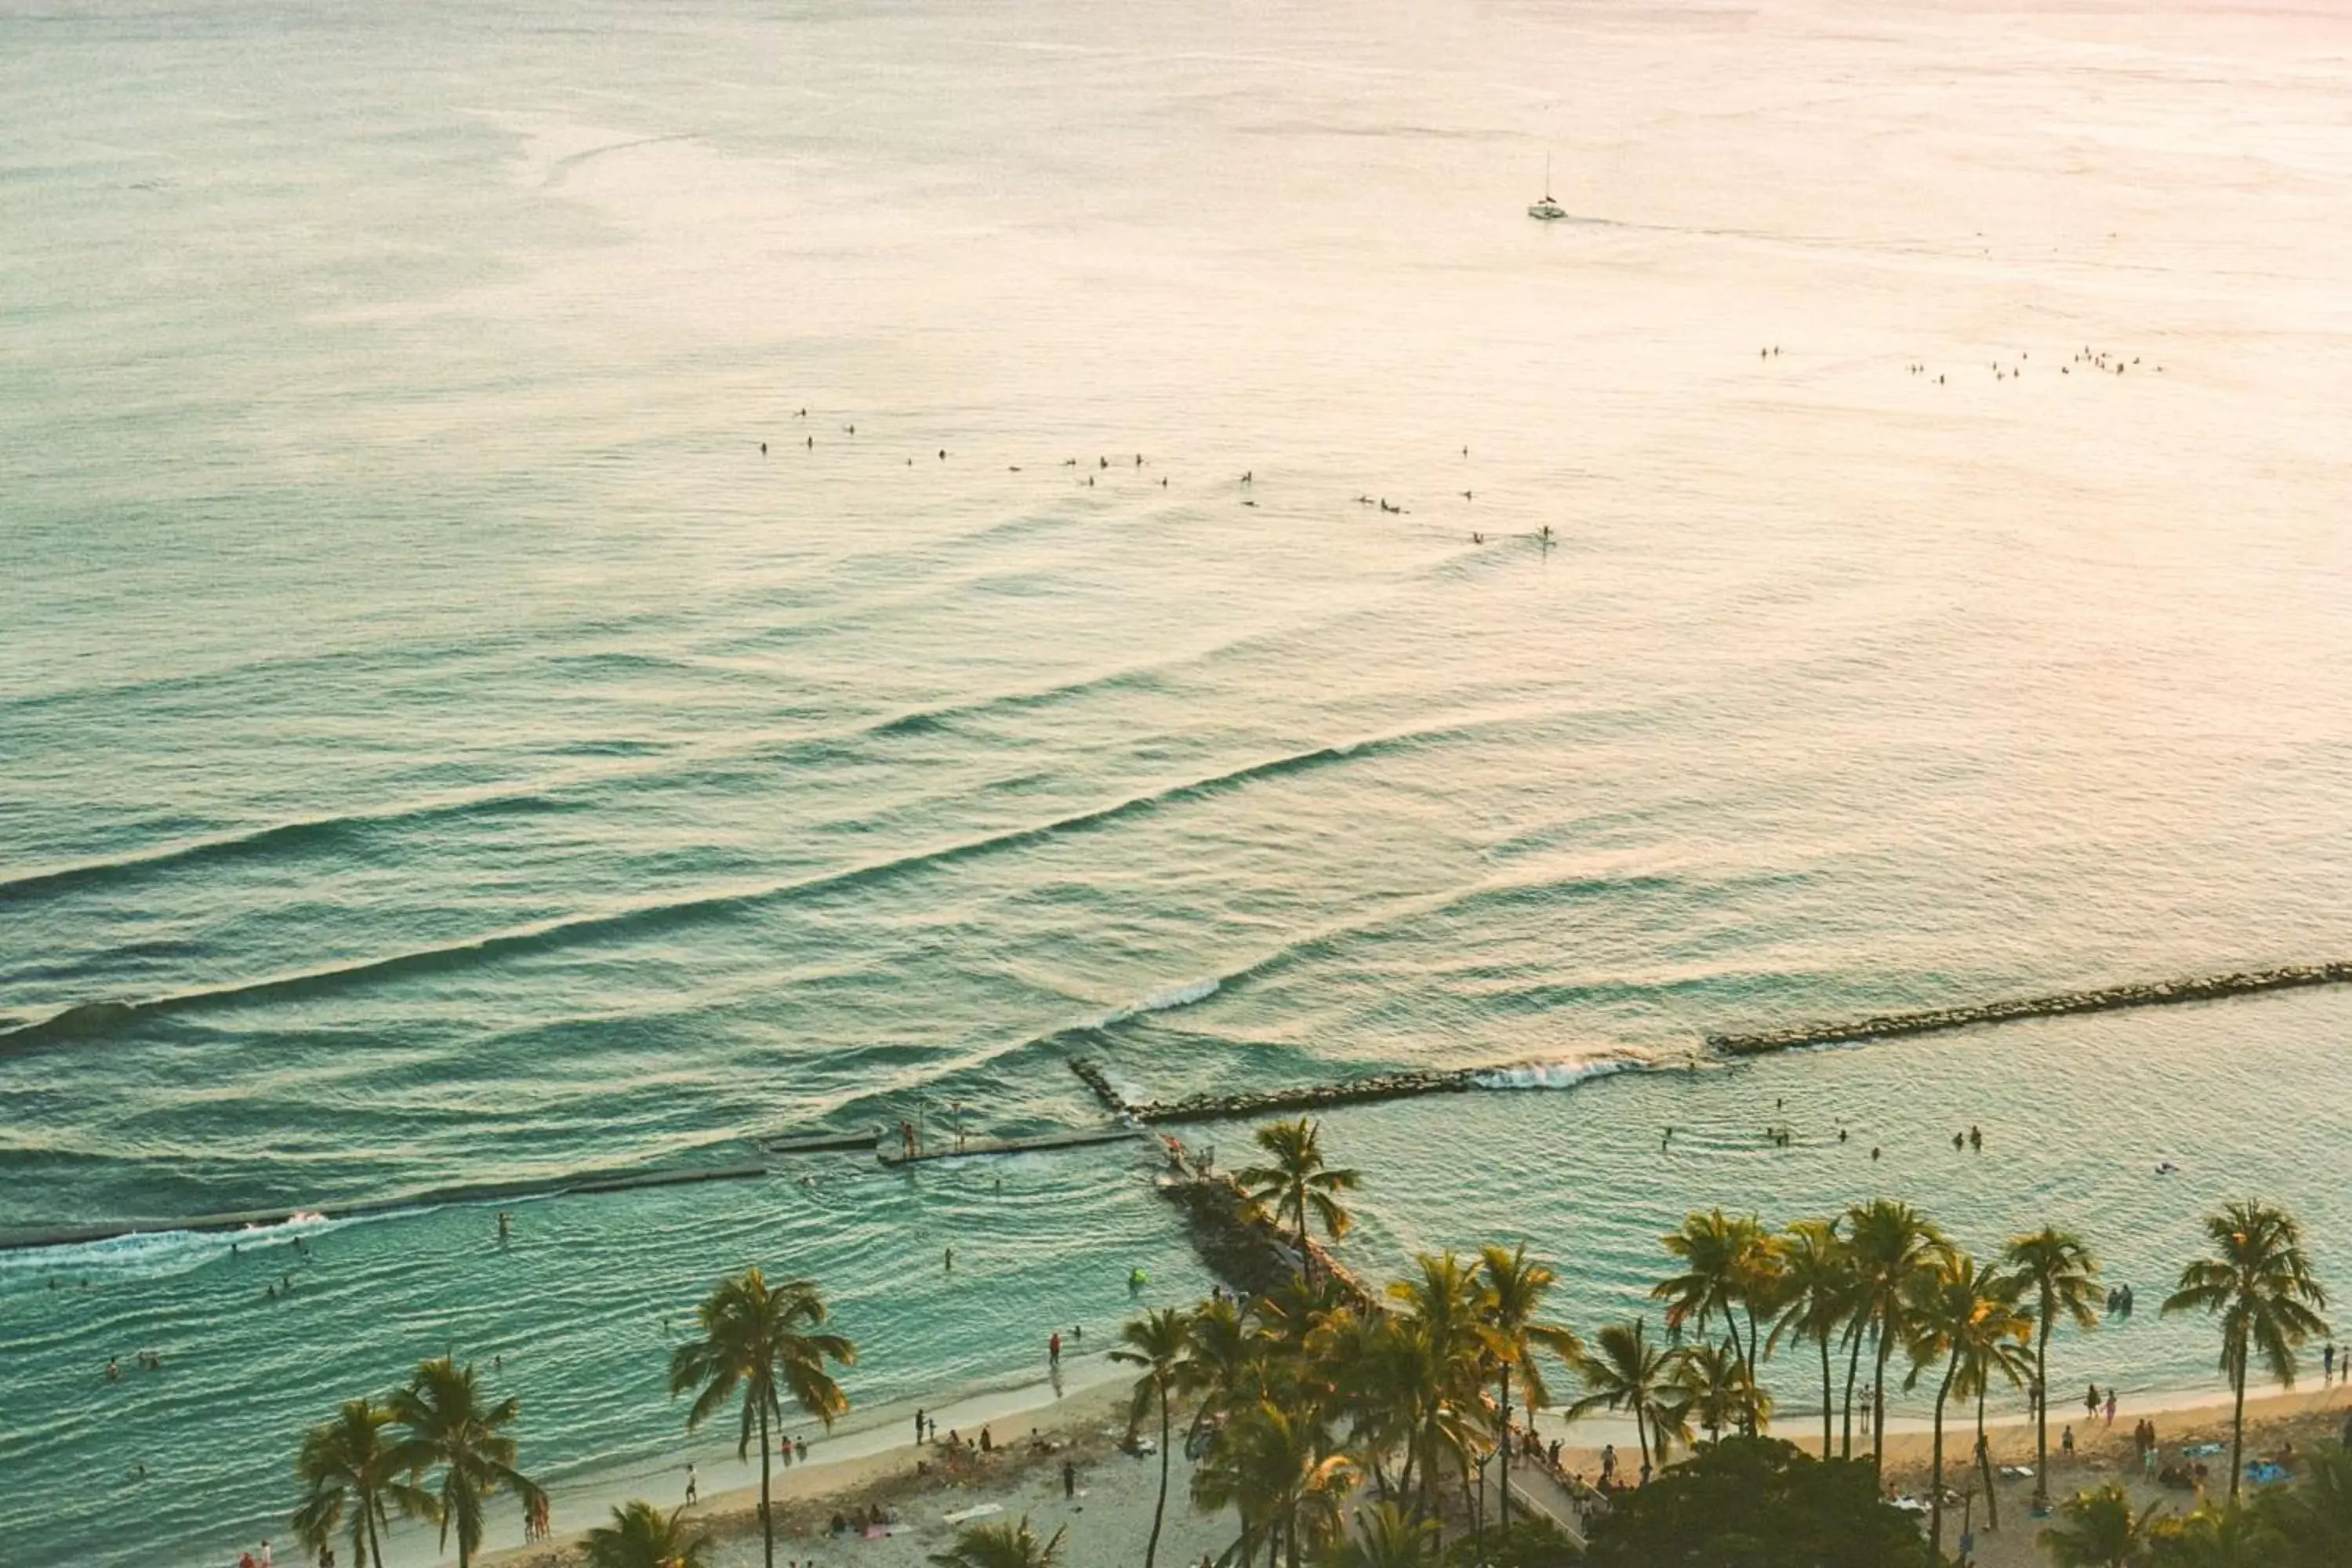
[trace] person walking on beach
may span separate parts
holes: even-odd
[[[919,1446],[924,1441],[926,1424],[925,1412],[919,1407],[914,1415],[915,1440]]]
[[[2334,1374],[2336,1352],[2333,1342],[2329,1342],[2324,1346],[2323,1354],[2324,1384],[2332,1383]]]
[[[1049,1365],[1058,1367],[1061,1362],[1062,1349],[1062,1339],[1059,1331],[1054,1331],[1049,1338]]]
[[[687,1468],[687,1479],[685,1492],[685,1501],[688,1506],[698,1502],[698,1479],[694,1464],[690,1462]]]
[[[795,1438],[794,1442],[798,1462],[804,1465],[808,1462],[808,1448],[804,1438]]]
[[[2086,1392],[2085,1401],[2086,1415],[2088,1419],[2097,1419],[2100,1408],[2100,1391],[2094,1381],[2089,1386]]]
[[[1062,1480],[1066,1500],[1075,1500],[1075,1466],[1071,1460],[1066,1459],[1062,1467]]]
[[[2061,1449],[2063,1458],[2070,1460],[2074,1458],[2075,1449],[2074,1438],[2071,1425],[2065,1426],[2062,1433]]]
[[[2107,1427],[2112,1428],[2117,1411],[2117,1402],[2116,1390],[2111,1385],[2107,1392],[2105,1403],[2105,1423]]]

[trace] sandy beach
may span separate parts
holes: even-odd
[[[1030,1518],[1042,1537],[1066,1527],[1068,1561],[1085,1564],[1139,1558],[1158,1492],[1159,1461],[1121,1452],[1129,1388],[1123,1378],[1074,1389],[1059,1400],[1024,1405],[990,1422],[993,1453],[907,1444],[778,1470],[774,1487],[779,1563],[919,1568],[954,1539],[960,1521]],[[2139,1508],[2154,1502],[2185,1512],[2198,1504],[2195,1493],[2161,1489],[2134,1464],[2133,1423],[2152,1418],[2168,1458],[2182,1445],[2229,1440],[2230,1405],[2226,1396],[2202,1390],[2120,1407],[2115,1426],[2073,1419],[2077,1450],[2071,1462],[2057,1456],[2069,1411],[2052,1421],[2053,1493],[2059,1498],[2120,1479]],[[2336,1436],[2352,1404],[2352,1386],[2340,1384],[2250,1396],[2247,1408],[2247,1455],[2275,1454],[2289,1443],[2301,1451]],[[2025,1568],[2043,1563],[2037,1539],[2045,1521],[2030,1518],[2031,1477],[2004,1475],[1999,1482],[2002,1528],[1988,1529],[1980,1500],[1947,1515],[1947,1548],[1956,1548],[1964,1524],[1975,1527],[1975,1563],[1985,1568]],[[1180,1447],[1172,1466],[1160,1561],[1187,1564],[1230,1543],[1232,1519],[1198,1513],[1189,1504],[1189,1468]],[[742,1487],[707,1495],[690,1512],[715,1538],[719,1568],[743,1568],[761,1560],[756,1488]],[[1616,1444],[1626,1466],[1633,1467],[1633,1432],[1606,1418],[1568,1424],[1546,1412],[1539,1427],[1561,1437],[1564,1468],[1597,1476],[1603,1444]],[[1922,1422],[1890,1422],[1888,1480],[1906,1496],[1925,1491],[1933,1439]],[[581,1510],[552,1541],[484,1556],[499,1568],[569,1568],[584,1561],[581,1532],[597,1521]],[[2013,1413],[1987,1424],[1997,1466],[2031,1467],[2033,1428]],[[879,1506],[897,1511],[898,1522],[884,1537],[834,1536],[831,1519]],[[1955,1490],[1966,1490],[1972,1422],[1956,1418],[1946,1433],[1948,1478]],[[1818,1443],[1818,1422],[1785,1405],[1772,1432],[1811,1451]],[[2226,1479],[2226,1456],[2207,1459],[2217,1492]],[[1065,1498],[1061,1467],[1074,1467],[1076,1497]]]
[[[1125,1381],[1076,1388],[1061,1400],[1020,1409],[990,1425],[993,1452],[907,1441],[893,1448],[778,1470],[773,1489],[779,1563],[859,1564],[868,1568],[917,1568],[953,1541],[961,1521],[1016,1520],[1026,1513],[1042,1537],[1066,1527],[1068,1562],[1106,1563],[1139,1557],[1150,1528],[1160,1473],[1157,1455],[1139,1458],[1121,1451],[1129,1394]],[[714,1563],[724,1568],[760,1563],[761,1552],[755,1486],[709,1494],[689,1514],[715,1537]],[[1171,1471],[1169,1506],[1160,1560],[1183,1563],[1222,1549],[1231,1539],[1230,1519],[1196,1514],[1188,1503],[1189,1472],[1180,1443]],[[585,1561],[581,1532],[600,1521],[583,1518],[550,1542],[488,1555],[481,1561],[505,1568],[560,1568]],[[862,1512],[877,1506],[896,1511],[898,1521],[884,1536],[835,1535],[829,1530],[834,1515]],[[1076,1497],[1065,1497],[1064,1464],[1074,1470]]]

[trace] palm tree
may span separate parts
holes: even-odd
[[[2111,1484],[2095,1491],[2079,1493],[2061,1505],[2062,1521],[2044,1529],[2040,1539],[2060,1568],[2132,1568],[2142,1560],[2148,1520],[2162,1502],[2151,1503],[2145,1511],[2135,1514],[2122,1485]]]
[[[1771,1404],[1729,1341],[1720,1345],[1710,1342],[1683,1347],[1671,1354],[1671,1383],[1685,1395],[1685,1411],[1715,1441],[1727,1426],[1742,1433],[1754,1430],[1768,1420]]]
[[[1255,1130],[1255,1142],[1271,1159],[1270,1164],[1249,1167],[1235,1173],[1238,1181],[1258,1202],[1269,1205],[1278,1225],[1287,1215],[1297,1237],[1301,1273],[1313,1273],[1308,1232],[1310,1211],[1333,1240],[1344,1237],[1352,1226],[1352,1217],[1332,1194],[1359,1189],[1361,1176],[1358,1171],[1328,1167],[1319,1145],[1319,1128],[1303,1116],[1295,1121],[1272,1123]]]
[[[2176,1290],[2163,1303],[2163,1314],[2196,1309],[2221,1318],[2223,1342],[2220,1364],[2232,1386],[2234,1405],[2230,1499],[2236,1501],[2242,1479],[2245,1386],[2252,1357],[2259,1352],[2267,1370],[2291,1389],[2297,1371],[2296,1348],[2329,1329],[2320,1312],[2327,1301],[2302,1247],[2299,1225],[2283,1210],[2257,1203],[2231,1203],[2206,1219],[2205,1228],[2216,1254],[2184,1267]]]
[[[974,1525],[962,1531],[950,1551],[931,1555],[927,1561],[936,1568],[1055,1568],[1062,1560],[1061,1550],[1067,1527],[1057,1530],[1051,1539],[1040,1542],[1025,1513],[1018,1521]]]
[[[1177,1308],[1162,1308],[1122,1326],[1122,1346],[1112,1351],[1111,1359],[1146,1369],[1135,1386],[1129,1423],[1130,1436],[1156,1399],[1161,1417],[1160,1488],[1151,1531],[1147,1545],[1145,1568],[1152,1568],[1162,1527],[1169,1483],[1172,1431],[1170,1394],[1188,1350],[1190,1318]]]
[[[1439,1562],[1436,1543],[1437,1523],[1433,1521],[1417,1520],[1392,1502],[1381,1502],[1360,1511],[1357,1517],[1357,1538],[1337,1547],[1322,1560],[1323,1568],[1437,1568]]]
[[[772,1456],[772,1426],[782,1422],[782,1396],[788,1393],[801,1408],[828,1426],[849,1407],[847,1398],[825,1368],[825,1362],[854,1365],[857,1352],[852,1342],[835,1334],[805,1332],[824,1323],[828,1312],[814,1282],[797,1279],[771,1289],[756,1266],[739,1278],[723,1279],[697,1310],[700,1337],[678,1345],[672,1353],[668,1375],[671,1395],[697,1393],[686,1423],[690,1433],[741,1391],[738,1458],[745,1457],[756,1435],[761,1455],[761,1516],[767,1568],[773,1568],[773,1525],[769,1496]]]
[[[682,1521],[683,1508],[666,1514],[649,1502],[637,1500],[612,1510],[613,1524],[591,1529],[585,1537],[587,1568],[704,1568],[711,1540],[705,1532],[688,1531]]]
[[[1665,1249],[1683,1262],[1684,1271],[1658,1283],[1651,1292],[1653,1299],[1667,1304],[1665,1321],[1670,1330],[1682,1330],[1687,1325],[1705,1336],[1718,1314],[1727,1324],[1734,1355],[1744,1363],[1750,1363],[1749,1351],[1740,1341],[1736,1309],[1749,1302],[1746,1289],[1757,1274],[1756,1249],[1769,1237],[1754,1219],[1732,1219],[1718,1207],[1705,1215],[1690,1214],[1680,1229],[1661,1238]]]
[[[1290,1568],[1300,1568],[1304,1552],[1325,1546],[1341,1533],[1344,1498],[1357,1477],[1353,1460],[1331,1449],[1327,1434],[1312,1417],[1289,1412],[1272,1402],[1263,1402],[1223,1431],[1207,1461],[1194,1470],[1192,1489],[1196,1504],[1212,1512],[1232,1505],[1241,1519],[1242,1531],[1233,1550],[1247,1563],[1262,1545]]]
[[[1874,1343],[1871,1418],[1874,1477],[1883,1473],[1885,1367],[1903,1334],[1905,1309],[1919,1280],[1952,1254],[1952,1247],[1934,1225],[1906,1204],[1882,1199],[1848,1209],[1843,1224],[1855,1264],[1856,1288],[1853,1332],[1857,1355],[1862,1332],[1868,1331]],[[1850,1359],[1847,1386],[1851,1387],[1854,1363]]]
[[[448,1357],[420,1363],[408,1384],[392,1394],[386,1408],[404,1433],[391,1453],[390,1462],[413,1479],[436,1465],[442,1473],[431,1512],[440,1522],[440,1543],[445,1549],[452,1524],[457,1531],[459,1568],[468,1568],[482,1539],[486,1499],[502,1488],[514,1489],[529,1508],[543,1498],[542,1490],[516,1469],[517,1442],[507,1431],[519,1415],[519,1402],[511,1396],[487,1409],[480,1403],[472,1364],[460,1368]]]
[[[1536,1321],[1545,1296],[1557,1280],[1552,1269],[1527,1260],[1523,1244],[1511,1252],[1492,1244],[1482,1249],[1481,1259],[1489,1357],[1499,1378],[1498,1433],[1507,1457],[1510,1450],[1511,1373],[1518,1370],[1526,1405],[1530,1415],[1549,1404],[1549,1394],[1537,1364],[1535,1352],[1547,1349],[1572,1369],[1583,1354],[1580,1342],[1568,1328]],[[1500,1522],[1507,1531],[1510,1515],[1509,1467],[1507,1457],[1500,1470]]]
[[[1934,1406],[1930,1495],[1930,1541],[1934,1560],[1940,1562],[1944,1465],[1944,1417],[1947,1403],[1965,1363],[1987,1363],[2003,1341],[2021,1345],[2032,1329],[2029,1321],[2014,1310],[2014,1289],[2007,1280],[1980,1269],[1973,1258],[1958,1254],[1944,1260],[1933,1273],[1913,1278],[1905,1321],[1908,1352],[1914,1365],[1906,1385],[1916,1384],[1920,1373],[1939,1361],[1945,1363]]]
[[[2315,1447],[2305,1459],[2305,1473],[2294,1487],[2270,1492],[2247,1510],[2232,1510],[2231,1518],[2252,1514],[2269,1550],[2258,1559],[2265,1568],[2332,1568],[2352,1561],[2352,1452],[2339,1447]]]
[[[398,1456],[383,1430],[394,1419],[391,1411],[364,1398],[344,1402],[332,1420],[309,1429],[296,1461],[296,1473],[308,1493],[291,1521],[298,1535],[317,1555],[326,1549],[347,1517],[352,1568],[383,1564],[380,1531],[389,1529],[387,1504],[410,1516],[430,1516],[434,1506],[430,1495],[403,1479]]]
[[[1979,1344],[1965,1348],[1958,1377],[1952,1388],[1955,1395],[1975,1399],[1975,1451],[1988,1506],[1990,1529],[1999,1531],[1999,1495],[1987,1437],[1986,1422],[1987,1393],[1996,1375],[2013,1387],[2025,1386],[2032,1377],[2034,1362],[2026,1342],[2004,1336],[1989,1344]],[[2027,1282],[2011,1274],[2003,1280],[2013,1304]],[[2030,1331],[2033,1320],[2027,1314],[2023,1318]]]
[[[1782,1271],[1780,1315],[1767,1346],[1768,1353],[1776,1349],[1784,1334],[1813,1340],[1818,1346],[1822,1383],[1822,1459],[1831,1458],[1835,1389],[1830,1358],[1830,1342],[1848,1320],[1854,1290],[1853,1261],[1833,1220],[1808,1219],[1790,1225],[1780,1248]]]
[[[1486,1342],[1479,1283],[1454,1253],[1419,1256],[1419,1278],[1391,1283],[1388,1293],[1402,1304],[1408,1327],[1418,1335],[1406,1341],[1412,1353],[1413,1378],[1405,1394],[1415,1418],[1413,1449],[1407,1465],[1420,1464],[1422,1514],[1430,1514],[1443,1457],[1453,1455],[1467,1491],[1476,1429],[1485,1424],[1481,1402]]]
[[[2004,1250],[2004,1260],[2030,1289],[2036,1303],[2034,1419],[2036,1440],[2036,1502],[2046,1506],[2048,1500],[2047,1362],[2050,1341],[2060,1316],[2070,1318],[2082,1331],[2096,1329],[2095,1282],[2100,1267],[2080,1237],[2063,1229],[2046,1228],[2013,1238]]]
[[[1255,1403],[1269,1394],[1269,1343],[1232,1297],[1220,1297],[1195,1308],[1188,1332],[1188,1353],[1177,1368],[1177,1390],[1195,1400],[1195,1415],[1188,1433],[1188,1447],[1212,1419]]]
[[[2163,1568],[2305,1568],[2267,1523],[2268,1509],[2215,1508],[2207,1504],[2188,1514],[2157,1519],[2145,1531],[2145,1562]],[[2307,1559],[2309,1568],[2334,1568],[2346,1559],[2339,1555]]]
[[[1570,1420],[1601,1409],[1633,1412],[1636,1420],[1637,1438],[1644,1469],[1652,1468],[1651,1422],[1666,1402],[1678,1358],[1646,1340],[1646,1320],[1609,1325],[1598,1331],[1592,1350],[1580,1361],[1579,1370],[1589,1393],[1568,1408]]]

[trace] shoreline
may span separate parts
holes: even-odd
[[[987,1459],[999,1479],[1011,1479],[1033,1468],[1032,1436],[1055,1442],[1057,1458],[1112,1422],[1122,1427],[1130,1383],[1103,1352],[1066,1357],[1058,1387],[1052,1378],[1003,1384],[980,1384],[955,1390],[936,1405],[897,1400],[854,1412],[855,1423],[827,1432],[789,1409],[783,1429],[809,1440],[810,1458],[772,1471],[771,1492],[781,1542],[787,1534],[806,1535],[808,1512],[845,1508],[851,1500],[905,1503],[929,1490],[969,1488],[975,1478],[950,1461],[944,1442],[951,1432],[971,1444],[984,1426],[1002,1438]],[[641,1498],[667,1511],[682,1504],[686,1467],[694,1464],[701,1496],[685,1516],[723,1542],[758,1535],[759,1465],[756,1456],[739,1461],[728,1443],[714,1456],[698,1440],[733,1430],[732,1405],[697,1434],[656,1459],[600,1469],[549,1485],[557,1527],[545,1542],[524,1542],[513,1520],[495,1522],[476,1562],[517,1567],[573,1561],[588,1529],[608,1523],[610,1509]],[[444,1562],[441,1554],[415,1555],[404,1550],[410,1535],[429,1547],[430,1534],[423,1530],[399,1531],[386,1545],[391,1565]],[[918,1408],[936,1423],[940,1441],[917,1447],[908,1435]]]
[[[899,1401],[860,1411],[856,1426],[812,1440],[810,1459],[772,1474],[779,1550],[823,1540],[830,1514],[878,1503],[901,1512],[892,1541],[938,1545],[952,1510],[996,1504],[1007,1519],[1022,1512],[1021,1497],[1051,1481],[1065,1458],[1082,1468],[1096,1511],[1138,1507],[1128,1489],[1104,1487],[1104,1469],[1156,1481],[1157,1467],[1135,1464],[1118,1450],[1131,1381],[1099,1351],[1066,1364],[1058,1394],[1050,1381],[964,1387],[928,1411],[943,1436],[956,1431],[971,1443],[982,1425],[1000,1436],[993,1454],[951,1460],[940,1444],[917,1448],[907,1435],[917,1405]],[[596,1471],[551,1487],[560,1524],[550,1540],[524,1544],[509,1521],[495,1525],[478,1562],[505,1568],[564,1568],[580,1561],[586,1530],[609,1521],[609,1508],[640,1497],[667,1510],[682,1502],[684,1468],[691,1459],[703,1484],[701,1499],[685,1517],[709,1531],[719,1548],[759,1541],[757,1460],[714,1459],[686,1441],[656,1460]],[[2155,1419],[2166,1446],[2227,1434],[2231,1403],[2227,1391],[2203,1387],[2124,1395],[2114,1428],[2060,1408],[2050,1420],[2053,1495],[2106,1480],[2138,1419]],[[2352,1383],[2249,1388],[2246,1411],[2249,1454],[2279,1434],[2331,1433],[2352,1407]],[[1568,1422],[1549,1409],[1537,1416],[1538,1431],[1560,1440],[1563,1468],[1595,1476],[1603,1444],[1616,1445],[1622,1468],[1638,1467],[1633,1423],[1606,1414]],[[1925,1485],[1932,1442],[1929,1418],[1889,1415],[1887,1475],[1906,1487]],[[1990,1412],[1985,1425],[1997,1464],[2031,1463],[2032,1423],[2023,1409]],[[1947,1486],[1967,1488],[1974,1411],[1953,1411],[1945,1424]],[[1769,1431],[1811,1455],[1819,1448],[1818,1409],[1783,1402]],[[409,1527],[387,1542],[388,1568],[442,1562],[426,1530]],[[1170,1490],[1169,1521],[1186,1515],[1212,1534],[1217,1521],[1192,1511],[1180,1479]],[[2070,1423],[2078,1436],[2074,1459],[2059,1460],[2060,1435]],[[728,1426],[722,1415],[706,1432]]]

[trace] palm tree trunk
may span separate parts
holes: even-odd
[[[2238,1500],[2242,1473],[2243,1421],[2247,1357],[2245,1345],[2242,1342],[2233,1357],[2232,1377],[2234,1402],[2230,1495],[2230,1503],[2234,1506]]]
[[[1832,1457],[1832,1406],[1835,1389],[1827,1334],[1817,1335],[1823,1386],[1822,1420],[1822,1458],[1826,1461]]]
[[[1853,1392],[1857,1375],[1863,1338],[1859,1323],[1853,1331],[1847,1372],[1844,1383],[1843,1429],[1840,1458],[1851,1460],[1853,1452]]]
[[[1998,1498],[1994,1483],[1993,1468],[1986,1438],[1985,1423],[1986,1397],[1990,1376],[1988,1368],[1988,1375],[1980,1382],[1977,1399],[1976,1446],[1979,1473],[1988,1500],[1990,1530],[1999,1531]]]
[[[2048,1451],[2046,1424],[2048,1383],[2046,1374],[2047,1354],[2055,1307],[2049,1292],[2045,1289],[2042,1301],[2042,1321],[2037,1341],[2036,1385],[2033,1395],[2036,1434],[2036,1484],[2034,1500],[2037,1506],[2046,1507],[2048,1500]]]
[[[1499,1473],[1500,1494],[1498,1510],[1500,1527],[1507,1532],[1509,1519],[1509,1472],[1513,1449],[1510,1426],[1509,1368],[1506,1363],[1501,1370],[1500,1385],[1501,1442],[1500,1447],[1503,1461]]]
[[[1946,1374],[1939,1387],[1934,1413],[1931,1470],[1931,1562],[1941,1563],[1941,1530],[1943,1516],[1943,1424],[1947,1398],[1958,1366],[1959,1353],[1957,1346],[1952,1352]]]
[[[382,1568],[383,1559],[376,1518],[370,1512],[365,1521],[369,1548],[368,1563],[375,1564],[377,1568]],[[354,1568],[366,1568],[366,1564],[357,1564]]]
[[[767,1405],[765,1400],[760,1400],[758,1408],[760,1442],[761,1454],[760,1514],[762,1531],[765,1568],[774,1568],[772,1517],[770,1500],[771,1470],[772,1457]]]
[[[1652,1464],[1652,1454],[1644,1417],[1643,1405],[1637,1400],[1634,1406],[1637,1427],[1637,1441],[1643,1467],[1645,1471],[1650,1470]]]
[[[1894,1348],[1893,1337],[1881,1331],[1875,1350],[1874,1387],[1872,1391],[1874,1447],[1873,1460],[1874,1480],[1883,1478],[1883,1456],[1885,1427],[1885,1366]]]
[[[1759,1385],[1757,1360],[1762,1352],[1761,1341],[1753,1305],[1749,1304],[1745,1307],[1748,1324],[1747,1372],[1748,1386],[1752,1393]],[[1742,1427],[1743,1435],[1755,1436],[1757,1431],[1756,1410],[1752,1402],[1743,1412]]]
[[[1171,1420],[1165,1387],[1159,1391],[1162,1412],[1161,1471],[1160,1489],[1151,1531],[1147,1545],[1145,1568],[1153,1568],[1157,1544],[1160,1535],[1170,1478],[1171,1430]]]

